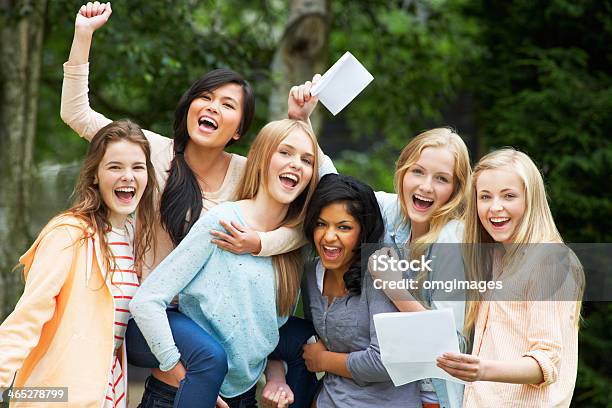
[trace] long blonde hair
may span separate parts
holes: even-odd
[[[520,250],[528,244],[550,243],[563,244],[563,240],[556,226],[548,202],[543,177],[534,162],[524,153],[511,148],[505,148],[491,152],[484,156],[475,167],[468,194],[465,218],[465,230],[464,234],[465,250],[465,258],[467,266],[467,279],[472,281],[491,280],[492,263],[491,245],[479,245],[495,242],[480,221],[478,214],[476,181],[484,170],[507,169],[516,173],[522,181],[525,200],[525,211],[512,239],[513,243],[507,250],[502,262],[510,270],[515,270],[524,260],[517,256]],[[466,304],[465,333],[469,333],[473,329],[478,312],[480,294],[476,291],[468,292],[470,300]],[[583,271],[576,257],[570,250],[572,267],[580,293],[577,305],[577,316],[580,311],[580,304],[584,283]]]
[[[442,229],[450,220],[463,218],[466,193],[471,177],[471,168],[468,150],[464,142],[458,134],[449,128],[436,128],[424,132],[416,136],[404,147],[396,163],[394,181],[395,189],[399,196],[400,204],[404,223],[410,223],[408,215],[407,202],[410,198],[405,196],[402,186],[404,177],[411,166],[418,161],[424,149],[432,147],[436,148],[443,147],[448,149],[454,156],[453,182],[454,188],[449,200],[432,214],[429,229],[427,233],[410,243],[410,257],[414,259],[418,258],[425,253],[431,244],[436,242]],[[418,282],[422,281],[425,277],[426,271],[415,278]],[[420,297],[420,292],[416,290],[415,295]]]
[[[314,153],[312,178],[304,190],[289,206],[286,216],[281,225],[288,227],[296,227],[301,230],[307,206],[311,199],[318,181],[318,146],[316,137],[309,125],[301,121],[289,119],[284,119],[268,123],[257,135],[249,151],[243,182],[237,194],[237,200],[252,199],[257,195],[260,187],[267,189],[268,179],[268,168],[273,154],[281,142],[291,133],[295,131],[302,131],[310,138]],[[275,279],[277,291],[277,308],[280,315],[288,315],[292,312],[298,293],[303,265],[303,258],[301,248],[290,252],[273,256],[272,260],[275,272]]]

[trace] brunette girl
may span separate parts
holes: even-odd
[[[66,407],[126,407],[127,380],[124,335],[129,316],[128,304],[139,285],[137,270],[153,240],[152,223],[155,217],[153,198],[156,186],[148,141],[139,127],[128,121],[117,121],[106,125],[93,136],[81,170],[72,207],[54,218],[45,226],[32,246],[19,260],[24,265],[25,289],[15,309],[0,327],[0,388],[9,387],[16,372],[14,387],[67,387]],[[134,238],[134,223],[139,224],[138,234]]]

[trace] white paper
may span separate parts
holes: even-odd
[[[383,313],[374,315],[374,322],[380,348],[382,362],[396,387],[411,382],[427,378],[438,378],[462,383],[466,383],[452,376],[436,366],[436,358],[440,356],[445,352],[459,352],[458,340],[452,310],[448,309],[441,310],[431,310],[420,312],[392,313]]]
[[[311,89],[311,95],[318,95],[321,103],[334,115],[338,113],[352,101],[374,78],[367,70],[351,53],[347,51],[321,78]]]

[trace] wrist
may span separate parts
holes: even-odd
[[[330,351],[323,351],[319,353],[318,358],[318,365],[321,369],[320,371],[324,372],[328,372],[328,367],[327,362],[329,359],[327,355]]]
[[[479,380],[482,381],[491,381],[491,366],[492,360],[480,360],[480,371]]]
[[[75,25],[75,37],[79,39],[82,39],[87,40],[92,38],[93,36],[94,30],[90,27],[85,26]]]

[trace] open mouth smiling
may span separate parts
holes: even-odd
[[[425,197],[418,194],[415,194],[412,196],[413,206],[419,210],[426,210],[432,206],[434,202],[434,200],[430,198]]]
[[[217,129],[218,125],[217,121],[210,117],[207,116],[203,116],[198,119],[198,126],[201,128],[206,131],[213,131]]]
[[[136,190],[135,187],[120,187],[116,189],[115,188],[114,193],[115,195],[121,202],[128,203],[132,200],[135,195]]]
[[[282,185],[287,188],[292,189],[296,187],[299,182],[300,178],[296,174],[290,173],[284,173],[278,176],[280,180]]]

